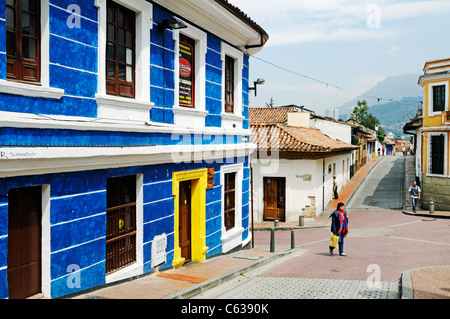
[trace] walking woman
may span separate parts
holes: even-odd
[[[339,256],[346,256],[343,250],[344,246],[344,239],[348,233],[348,218],[345,209],[344,203],[340,202],[337,206],[337,208],[330,216],[332,219],[331,227],[331,231],[334,235],[339,236],[338,245],[339,243]],[[333,250],[334,248],[330,246],[329,251],[332,256]]]

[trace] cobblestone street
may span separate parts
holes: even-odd
[[[403,183],[402,179],[405,159],[401,157],[391,157],[385,159],[371,171],[360,187],[347,210],[349,214],[350,226],[349,236],[345,240],[345,251],[348,256],[330,255],[328,251],[329,227],[322,228],[295,230],[295,247],[300,250],[295,254],[286,256],[263,267],[242,275],[197,296],[196,298],[271,299],[295,299],[299,298],[316,299],[399,299],[399,281],[403,271],[418,267],[444,265],[450,263],[450,235],[448,231],[450,224],[447,219],[431,219],[403,214],[401,210],[383,209],[383,207],[397,207],[401,201]],[[291,244],[291,231],[276,231],[274,235],[276,250],[289,249]],[[255,232],[255,245],[261,247],[270,245],[270,231]],[[388,193],[396,196],[383,196]],[[441,285],[448,286],[448,282]]]

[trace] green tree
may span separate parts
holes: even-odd
[[[269,102],[267,103],[266,101],[266,107],[274,107],[275,106],[274,103],[273,97],[271,97]]]
[[[364,126],[371,129],[375,130],[375,128],[378,124],[378,131],[377,135],[379,140],[382,142],[386,134],[382,127],[381,128],[380,121],[376,117],[369,113],[369,107],[364,99],[363,101],[357,101],[357,106],[353,108],[350,118],[355,120]]]

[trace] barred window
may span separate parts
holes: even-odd
[[[225,181],[224,198],[225,202],[224,207],[224,218],[225,228],[227,231],[235,227],[235,203],[236,193],[235,195],[236,188],[235,190],[236,173],[235,172],[231,173],[225,174]]]
[[[446,86],[444,85],[440,85],[438,86],[433,86],[433,112],[437,112],[444,111],[445,109],[445,90]]]

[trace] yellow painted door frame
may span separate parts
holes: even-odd
[[[191,180],[191,249],[192,261],[205,261],[208,248],[206,245],[206,199],[207,177],[207,168],[202,169],[174,172],[173,176],[174,216],[174,254],[173,267],[177,269],[182,267],[186,259],[181,256],[181,249],[179,246],[179,186],[180,182]]]

